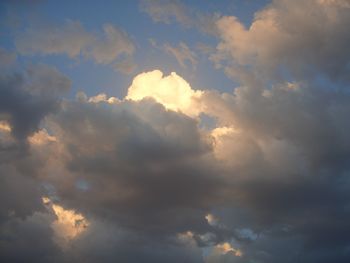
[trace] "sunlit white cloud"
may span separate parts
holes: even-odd
[[[154,70],[154,71],[142,73],[136,76],[128,90],[127,99],[138,101],[148,97],[152,98],[163,105],[168,109],[182,112],[191,116],[195,116],[199,114],[201,110],[198,106],[197,100],[201,97],[202,92],[198,90],[194,90],[190,87],[189,83],[179,76],[174,72],[167,76],[163,77],[163,73],[158,70]]]

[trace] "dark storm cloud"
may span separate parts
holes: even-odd
[[[218,197],[217,191],[221,183],[220,175],[212,176],[216,173],[215,167],[211,165],[210,152],[211,147],[210,142],[201,137],[194,120],[184,115],[169,111],[159,104],[150,100],[139,102],[122,102],[114,105],[80,102],[68,103],[64,105],[64,110],[55,116],[56,134],[70,155],[68,164],[69,169],[78,178],[86,181],[89,186],[87,191],[81,192],[77,189],[69,189],[60,189],[68,203],[75,208],[80,208],[85,212],[93,211],[100,216],[116,218],[121,224],[144,231],[158,232],[162,235],[186,231],[190,228],[195,228],[203,232],[207,226],[204,218],[205,214]]]
[[[44,65],[39,65],[37,66],[31,66],[24,75],[18,73],[2,75],[0,77],[0,90],[1,94],[0,101],[0,114],[1,120],[8,121],[12,129],[12,132],[15,137],[20,140],[25,140],[27,136],[31,134],[37,130],[41,120],[48,114],[58,109],[58,95],[63,92],[68,90],[70,86],[70,80],[63,75],[54,68],[48,67]]]
[[[108,262],[113,262],[117,259],[121,261],[132,262],[202,262],[202,258],[200,250],[194,246],[187,246],[188,244],[177,241],[173,238],[168,238],[161,240],[156,240],[151,237],[138,232],[123,229],[119,227],[114,223],[103,221],[101,222],[95,221],[89,229],[81,237],[74,241],[74,248],[67,252],[66,258],[90,263],[99,261]]]
[[[349,241],[344,231],[348,228],[349,213],[343,208],[349,206],[348,181],[346,177],[348,170],[348,135],[342,132],[346,117],[342,112],[346,111],[349,98],[344,94],[334,94],[327,91],[320,91],[305,86],[292,88],[288,85],[276,87],[263,95],[260,89],[253,87],[237,88],[236,97],[225,97],[229,102],[229,111],[222,121],[235,124],[245,132],[222,137],[224,156],[227,162],[219,165],[211,153],[213,145],[205,136],[201,137],[194,120],[184,115],[165,110],[162,106],[151,101],[123,102],[111,105],[104,102],[98,104],[82,102],[66,103],[63,109],[52,121],[56,127],[55,133],[65,146],[70,156],[67,164],[70,172],[76,175],[72,178],[86,180],[89,186],[87,191],[65,187],[59,188],[67,206],[98,217],[116,220],[121,226],[149,235],[147,240],[158,240],[189,230],[195,233],[194,238],[200,246],[219,243],[234,238],[242,243],[246,253],[241,259],[267,260],[277,262],[283,259],[285,254],[273,251],[279,241],[289,247],[293,247],[291,262],[301,257],[310,257],[309,262],[314,262],[317,253],[334,246],[335,250],[345,253]],[[220,207],[240,207],[233,212],[234,220],[228,223],[225,217],[232,218],[224,213],[222,217],[226,227],[222,228],[208,225],[204,218],[206,214]],[[260,233],[259,241],[242,237],[239,232],[243,227]],[[272,244],[262,246],[264,253],[258,253],[250,247],[260,246],[260,238]],[[212,236],[208,241],[199,235],[212,232]],[[236,257],[227,256],[225,260],[240,262]],[[332,250],[325,257],[334,257]],[[240,219],[239,213],[247,213]],[[336,222],[339,229],[333,228]]]
[[[25,219],[18,218],[14,216],[7,221],[0,224],[0,257],[3,262],[27,262],[31,263],[38,262],[60,262],[59,258],[61,253],[59,249],[52,241],[52,231],[50,224],[54,218],[42,213],[35,213]]]
[[[52,230],[50,225],[53,220],[51,215],[46,214],[41,199],[44,193],[41,184],[39,170],[43,165],[43,159],[32,152],[28,145],[27,138],[39,129],[40,124],[47,115],[58,110],[60,94],[70,88],[70,80],[55,69],[44,65],[31,66],[23,73],[3,72],[0,76],[0,120],[10,125],[12,131],[0,130],[0,197],[1,201],[0,214],[0,257],[2,262],[53,262],[57,257],[59,250],[52,240]]]
[[[349,136],[344,132],[349,122],[344,112],[348,112],[349,97],[348,92],[325,90],[305,85],[286,86],[262,90],[260,86],[248,86],[237,88],[234,96],[208,96],[208,105],[221,99],[221,107],[211,107],[211,114],[220,116],[223,123],[231,123],[243,132],[224,137],[221,148],[225,151],[224,156],[230,166],[227,172],[231,177],[228,181],[230,185],[229,194],[225,197],[239,210],[233,210],[232,217],[225,213],[221,217],[232,229],[243,228],[254,229],[260,236],[257,241],[251,242],[242,249],[247,253],[241,260],[262,260],[262,262],[276,262],[285,261],[285,252],[278,253],[289,247],[291,254],[287,262],[317,262],[321,259],[328,263],[334,260],[342,262],[349,258],[348,250],[350,241],[347,232],[350,215],[348,208],[350,203],[349,188]],[[276,244],[279,240],[286,243],[280,249]],[[282,230],[278,232],[268,230],[278,227]],[[261,242],[265,243],[262,248],[254,247]],[[264,250],[262,254],[256,253],[259,249]],[[286,225],[288,230],[284,231]]]

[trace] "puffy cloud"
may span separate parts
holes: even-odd
[[[98,104],[86,102],[74,103],[65,105],[61,113],[55,117],[53,129],[58,141],[65,146],[67,153],[67,164],[74,176],[74,180],[84,180],[89,186],[88,190],[82,193],[79,189],[74,190],[63,188],[58,191],[73,198],[72,204],[77,205],[84,211],[95,211],[98,215],[106,213],[127,225],[148,229],[151,226],[156,227],[157,219],[169,226],[168,231],[173,231],[172,227],[184,230],[182,225],[187,221],[200,220],[198,227],[205,224],[204,217],[195,214],[194,210],[207,207],[209,200],[216,200],[207,186],[211,185],[210,189],[215,189],[219,183],[219,178],[211,178],[209,173],[204,170],[201,165],[210,149],[210,142],[197,131],[196,121],[184,115],[165,110],[161,105],[149,100],[138,102],[121,102],[114,104]],[[177,213],[188,214],[189,218],[185,217],[173,218]],[[85,130],[85,134],[77,134],[76,130]],[[193,186],[197,184],[195,192]],[[118,195],[113,195],[116,190]],[[130,170],[131,165],[135,168]]]
[[[51,240],[52,231],[50,227],[50,223],[52,219],[50,216],[44,213],[34,213],[34,214],[24,219],[14,217],[9,221],[0,224],[0,234],[1,238],[0,247],[1,259],[6,262],[26,262],[24,261],[33,262],[57,262],[62,261],[59,249],[54,244]]]
[[[288,78],[288,76],[305,79],[315,78],[322,74],[334,81],[348,81],[348,70],[349,52],[345,52],[350,40],[347,33],[347,27],[350,18],[347,1],[321,1],[315,0],[304,3],[304,1],[293,1],[277,0],[255,14],[255,19],[247,29],[235,16],[224,16],[216,22],[221,41],[218,45],[216,54],[212,55],[212,59],[222,66],[230,68],[234,73],[234,77],[239,77],[239,68],[248,66],[254,73],[268,78],[272,77],[281,79]]]
[[[175,73],[165,76],[158,70],[142,73],[135,77],[124,100],[101,94],[89,98],[80,92],[75,100],[67,99],[60,103],[60,94],[68,88],[70,81],[56,70],[43,65],[29,68],[24,74],[1,76],[0,118],[0,194],[2,202],[0,209],[0,253],[6,261],[21,261],[29,257],[37,262],[112,262],[118,261],[139,262],[306,262],[348,262],[350,218],[349,171],[350,144],[349,127],[350,97],[347,89],[345,61],[349,60],[342,46],[349,40],[344,33],[347,17],[347,1],[309,1],[303,9],[298,2],[281,1],[275,1],[257,14],[249,30],[233,17],[224,17],[218,21],[221,37],[216,58],[218,63],[227,63],[227,73],[238,74],[241,85],[231,93],[195,90],[181,77]],[[204,114],[214,119],[214,128],[201,128],[201,118]],[[326,82],[315,81],[316,72],[330,77]],[[314,36],[322,40],[323,53],[316,46]],[[291,73],[286,79],[280,71],[284,65]],[[323,18],[324,26],[316,25],[316,19]],[[45,206],[42,201],[47,195],[51,204]],[[25,152],[19,141],[27,141]],[[311,12],[316,17],[306,16],[304,12]],[[65,243],[63,248],[57,238]]]
[[[165,77],[159,70],[136,75],[125,100],[109,98],[103,93],[90,98],[80,93],[76,101],[67,100],[49,116],[44,124],[47,130],[38,130],[38,122],[32,124],[30,131],[12,124],[9,108],[1,124],[2,151],[8,155],[0,167],[6,176],[2,185],[4,203],[2,207],[3,233],[14,222],[40,217],[46,230],[40,236],[58,260],[84,259],[92,258],[92,262],[100,260],[102,251],[106,262],[122,258],[136,261],[142,256],[152,261],[163,260],[180,251],[195,261],[243,262],[247,260],[260,260],[264,262],[280,262],[286,252],[276,253],[275,248],[278,243],[282,252],[287,247],[292,248],[291,262],[302,256],[315,263],[322,251],[324,258],[333,259],[336,251],[345,251],[349,243],[343,233],[348,229],[348,211],[343,209],[349,205],[346,175],[349,168],[347,163],[349,140],[346,125],[349,100],[349,94],[317,89],[302,83],[285,83],[266,90],[253,85],[238,87],[233,94],[193,90],[187,82],[175,73]],[[14,91],[35,97],[39,101],[46,99],[57,101],[57,95],[67,88],[67,81],[53,69],[42,66],[28,70],[29,83]],[[30,148],[26,155],[10,154],[12,146],[14,153],[21,151],[11,139],[12,129],[23,129],[21,138],[27,138]],[[201,112],[217,118],[217,127],[207,132],[199,128],[197,116]],[[95,236],[103,244],[110,242],[122,252],[116,256],[111,248],[88,242]],[[17,241],[13,240],[0,247],[10,260],[16,256],[10,251]],[[40,199],[48,194],[52,200],[53,213],[44,209]],[[10,197],[15,191],[26,197],[26,202]],[[14,230],[13,235],[26,241],[23,230]],[[161,254],[148,245],[162,247],[168,255]],[[86,217],[89,228],[79,228]],[[110,223],[115,230],[110,233],[104,230]],[[62,237],[57,236],[57,229],[64,229]],[[46,87],[52,87],[48,95]],[[40,190],[40,185],[49,186]],[[339,260],[347,257],[346,252]],[[206,257],[205,250],[211,251]]]
[[[82,214],[77,213],[73,210],[65,210],[62,206],[52,203],[48,197],[43,197],[42,199],[45,206],[58,218],[52,222],[51,226],[54,232],[54,240],[64,249],[66,249],[70,242],[76,238],[84,232],[89,225],[89,223]]]
[[[193,90],[188,83],[174,72],[173,72],[168,76],[163,77],[163,73],[158,70],[153,70],[155,71],[138,74],[134,79],[131,86],[129,88],[128,93],[126,98],[137,101],[144,99],[142,98],[151,97],[169,109],[182,112],[191,116],[199,115],[200,111],[197,101],[203,92],[197,90]]]
[[[345,128],[349,101],[347,93],[335,94],[331,91],[316,89],[305,84],[287,83],[268,90],[253,86],[238,87],[233,94],[193,90],[186,81],[174,73],[166,77],[158,70],[137,75],[125,100],[121,100],[102,94],[89,98],[84,94],[79,94],[76,101],[66,100],[58,111],[46,118],[44,124],[47,129],[27,134],[30,147],[29,155],[20,158],[16,155],[8,156],[12,161],[0,166],[8,176],[3,183],[4,204],[2,212],[4,229],[24,215],[28,218],[40,212],[46,229],[41,236],[57,260],[112,261],[117,258],[136,262],[142,257],[146,261],[183,260],[174,255],[180,253],[195,262],[245,262],[250,259],[265,262],[280,262],[289,251],[291,263],[302,256],[309,262],[316,262],[322,254],[325,259],[335,258],[334,251],[346,251],[349,242],[343,233],[348,229],[348,211],[343,209],[349,205],[346,174],[349,168],[347,163],[349,139]],[[198,112],[203,112],[217,119],[217,126],[212,130],[206,131],[199,128]],[[10,143],[11,127],[3,120],[1,132],[3,143]],[[51,196],[53,211],[45,210],[41,201],[42,196]],[[11,198],[8,191],[20,193],[28,197],[26,202]],[[39,84],[29,88],[32,93],[45,94]],[[193,96],[201,111],[191,112]],[[0,248],[8,253],[15,242]],[[348,257],[346,252],[338,257],[340,261]],[[79,223],[90,222],[86,229]],[[16,236],[21,237],[22,232],[14,232]],[[64,229],[59,236],[57,229]],[[10,148],[3,148],[7,154]],[[278,246],[281,253],[275,251]],[[10,259],[14,254],[7,254]]]
[[[41,120],[48,114],[58,109],[58,96],[70,88],[70,80],[59,72],[57,69],[40,64],[42,65],[30,66],[27,70],[24,75],[16,74],[8,74],[0,76],[0,91],[2,95],[0,99],[0,119],[6,121],[10,124],[12,132],[16,138],[22,140],[37,130]]]
[[[0,124],[0,169],[1,179],[0,190],[2,203],[0,207],[0,252],[2,260],[10,262],[22,262],[29,259],[33,262],[50,262],[59,261],[60,252],[52,240],[52,231],[50,227],[53,217],[45,211],[44,207],[40,200],[45,192],[42,187],[42,170],[45,165],[46,157],[50,155],[48,150],[38,151],[39,147],[44,148],[54,141],[54,137],[49,135],[45,130],[39,130],[45,118],[59,109],[60,97],[70,86],[70,80],[54,68],[40,64],[30,66],[23,72],[1,72],[0,77]]]

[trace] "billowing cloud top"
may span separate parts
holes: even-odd
[[[128,90],[127,99],[138,101],[148,97],[152,98],[163,105],[168,109],[182,112],[191,116],[199,115],[200,109],[196,103],[196,102],[200,97],[203,91],[196,91],[192,89],[188,83],[174,72],[172,72],[169,76],[163,77],[163,73],[158,70],[151,71],[153,72],[142,73],[135,77],[131,85]]]
[[[196,49],[181,39],[159,45],[151,41],[154,53],[158,56],[163,52],[173,55],[184,74],[173,72],[169,74],[159,65],[150,65],[131,79],[125,87],[117,87],[111,92],[98,90],[91,96],[91,90],[76,92],[77,70],[70,64],[69,70],[60,70],[62,61],[73,59],[94,68],[108,67],[130,73],[135,71],[139,46],[133,35],[110,23],[102,25],[102,33],[86,29],[79,21],[67,20],[62,24],[39,25],[33,22],[13,34],[13,48],[0,48],[0,150],[0,262],[192,262],[333,263],[350,262],[350,180],[350,142],[349,45],[350,2],[346,0],[327,0],[297,1],[275,0],[256,12],[252,23],[248,26],[235,16],[214,14],[209,15],[208,31],[203,29],[205,15],[177,1],[165,1],[157,6],[154,1],[141,1],[141,11],[150,15],[156,26],[169,26],[176,21],[186,30],[199,31],[211,40],[204,53],[206,60],[238,85],[232,90],[221,91],[219,81],[213,89],[198,88],[187,74],[187,61],[193,65],[193,70],[200,68],[205,58],[195,53]],[[49,64],[53,56],[65,55],[53,66]],[[125,90],[123,97],[113,93],[118,88]]]

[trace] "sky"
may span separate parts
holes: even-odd
[[[0,7],[0,261],[39,263],[99,262],[280,263],[350,263],[350,90],[350,0],[218,0],[157,0],[105,1],[2,0]]]

